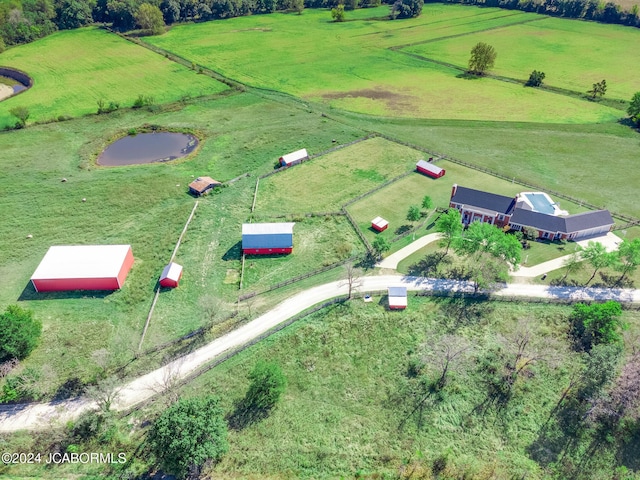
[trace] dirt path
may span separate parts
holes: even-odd
[[[168,382],[178,380],[199,369],[224,352],[243,345],[286,320],[314,305],[340,295],[346,295],[348,287],[340,280],[308,289],[291,297],[266,313],[247,324],[217,339],[195,351],[147,374],[130,381],[119,389],[119,397],[112,407],[116,410],[126,410],[160,393]],[[64,423],[95,407],[95,403],[83,398],[50,403],[7,406],[0,407],[0,432],[8,432],[26,429],[36,429]],[[550,287],[543,285],[526,285],[512,284],[494,293],[498,295],[512,296],[573,299],[578,300],[602,300],[609,299],[640,303],[640,290],[589,289],[572,287]],[[473,287],[470,282],[412,277],[397,275],[383,275],[363,278],[359,292],[370,292],[384,290],[389,286],[405,286],[412,291],[425,290],[455,292],[473,292]]]

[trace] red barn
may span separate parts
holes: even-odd
[[[162,287],[175,288],[177,287],[181,278],[183,269],[181,265],[171,262],[164,268],[160,278],[159,282]]]
[[[387,229],[388,227],[388,221],[387,221],[381,217],[378,216],[371,221],[371,227],[375,230],[379,232],[381,232]]]
[[[83,290],[117,290],[122,286],[133,263],[134,259],[130,245],[83,245],[79,246],[54,246],[50,247],[31,278],[32,284],[37,292]]]
[[[439,167],[433,164],[424,160],[420,160],[416,165],[417,171],[433,178],[439,178],[445,175],[446,172],[445,169]]]
[[[306,149],[301,149],[294,152],[284,155],[279,158],[279,162],[282,167],[292,166],[300,163],[304,160],[308,159],[308,153]]]
[[[296,223],[258,223],[254,224],[243,224],[242,229],[242,248],[244,254],[274,254],[291,253],[293,248],[293,228]]]
[[[407,306],[407,287],[388,287],[388,301],[390,309],[405,309]]]

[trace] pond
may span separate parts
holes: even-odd
[[[0,100],[7,98],[31,87],[33,83],[32,79],[25,73],[8,67],[0,67]]]
[[[157,162],[165,162],[186,156],[194,150],[198,144],[197,138],[188,134],[164,132],[156,132],[154,133],[143,133],[122,138],[109,145],[98,157],[97,164],[104,166],[117,166],[152,163]]]

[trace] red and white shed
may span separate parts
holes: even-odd
[[[308,159],[308,155],[307,150],[303,148],[294,152],[284,155],[279,158],[279,162],[282,167],[290,166],[301,163],[303,159],[304,160]]]
[[[388,301],[390,309],[405,309],[407,306],[407,287],[388,287]]]
[[[181,278],[182,274],[183,267],[175,262],[171,262],[164,268],[160,278],[159,282],[162,287],[175,288],[177,287]]]
[[[134,259],[130,245],[80,245],[76,246],[51,246],[30,279],[37,292],[84,290],[115,290],[121,288],[133,263]]]
[[[371,227],[375,230],[379,232],[381,232],[387,229],[388,227],[388,221],[379,216],[378,216],[371,221]]]
[[[439,167],[433,164],[424,160],[420,160],[416,165],[417,171],[433,178],[439,178],[445,175],[446,172],[445,169]]]

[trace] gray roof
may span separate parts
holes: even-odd
[[[564,217],[554,216],[530,210],[529,209],[515,208],[509,222],[549,232],[566,232],[565,228],[566,222]]]
[[[515,197],[509,197],[481,191],[459,186],[457,186],[456,191],[451,200],[451,202],[472,207],[477,207],[499,213],[504,214],[508,214],[515,207]]]
[[[442,168],[424,160],[421,160],[417,162],[416,167],[419,167],[436,174],[439,174],[443,170]]]
[[[592,211],[563,217],[549,215],[519,208],[516,207],[509,223],[513,223],[534,228],[545,231],[552,232],[573,233],[594,228],[605,226],[612,226],[614,222],[609,211],[607,210]]]
[[[565,217],[566,223],[566,231],[569,232],[579,231],[604,226],[610,226],[614,224],[611,214],[608,210],[599,210],[597,211],[592,211],[573,215]]]
[[[267,248],[293,248],[293,227],[296,223],[259,223],[257,224],[243,224],[242,233],[242,249]]]
[[[388,287],[388,296],[393,297],[406,297],[407,295],[407,288],[405,287]]]

